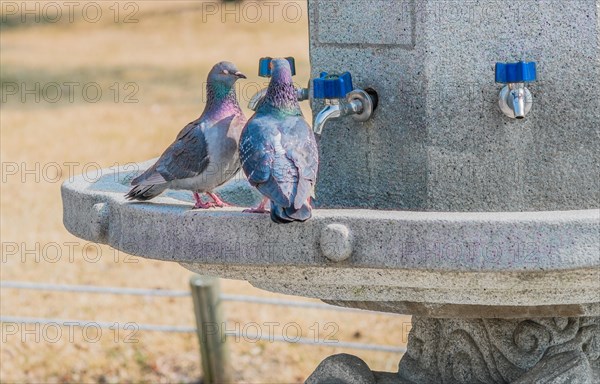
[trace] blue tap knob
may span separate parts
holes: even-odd
[[[495,70],[495,83],[520,83],[536,81],[536,62],[528,62],[520,61],[515,63],[496,63]]]
[[[353,90],[352,79],[350,72],[346,72],[340,75],[330,75],[326,72],[322,72],[319,78],[315,78],[313,81],[313,94],[315,99],[337,99],[344,98],[347,94]]]
[[[261,77],[271,77],[271,65],[272,57],[264,57],[259,60],[259,70],[258,75]],[[286,59],[290,65],[292,76],[296,75],[295,65],[295,61],[294,57],[287,57]]]

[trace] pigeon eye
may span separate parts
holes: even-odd
[[[225,68],[222,72],[223,74],[228,75],[229,73],[230,72],[226,69]]]

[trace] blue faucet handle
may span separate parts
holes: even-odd
[[[334,74],[330,75],[326,72],[322,72],[319,78],[315,78],[313,81],[313,97],[316,99],[339,99],[344,98],[347,94],[353,90],[352,79],[350,72],[345,72],[339,76]]]
[[[271,77],[271,61],[274,59],[271,57],[264,57],[259,60],[259,70],[258,75],[261,77]],[[289,62],[292,74],[292,76],[296,75],[295,62],[294,57],[286,57],[286,60]]]
[[[496,63],[495,70],[495,83],[520,83],[536,81],[537,76],[536,73],[536,62],[528,62],[521,61],[513,63]]]

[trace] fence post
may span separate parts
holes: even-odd
[[[203,372],[203,383],[208,384],[231,382],[231,378],[229,373],[228,356],[225,340],[224,332],[221,332],[221,327],[224,326],[222,312],[218,279],[210,276],[193,275],[190,279],[190,286],[192,294],[197,329],[197,333],[199,341]]]

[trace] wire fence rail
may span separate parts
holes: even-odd
[[[257,333],[245,333],[238,330],[223,330],[215,333],[214,324],[224,324],[221,304],[225,302],[240,302],[264,305],[269,305],[333,311],[352,312],[367,314],[382,313],[373,311],[340,307],[320,303],[242,295],[224,294],[220,292],[217,279],[197,275],[190,278],[190,291],[117,287],[103,286],[57,284],[17,281],[0,281],[0,289],[16,289],[74,293],[130,295],[153,297],[191,297],[194,303],[196,326],[165,325],[112,322],[87,320],[44,318],[0,315],[0,323],[34,324],[70,327],[85,327],[90,325],[103,329],[115,329],[181,333],[196,333],[199,339],[204,378],[206,383],[227,381],[228,359],[225,343],[228,338],[232,338],[258,341],[279,342],[337,348],[342,348],[404,354],[407,348],[394,346],[334,340],[325,340],[302,337],[288,337],[271,334],[267,336]],[[385,313],[389,316],[399,316],[395,314]]]
[[[80,285],[37,283],[17,281],[0,281],[0,288],[36,290],[63,292],[90,293],[103,294],[134,295],[152,297],[192,297],[191,291],[176,290],[150,289]],[[384,313],[373,311],[354,308],[349,308],[333,306],[328,304],[284,299],[231,294],[220,294],[220,299],[224,301],[243,302],[248,303],[295,307],[310,309],[318,309],[343,312],[382,314],[389,316],[401,316],[393,313]]]

